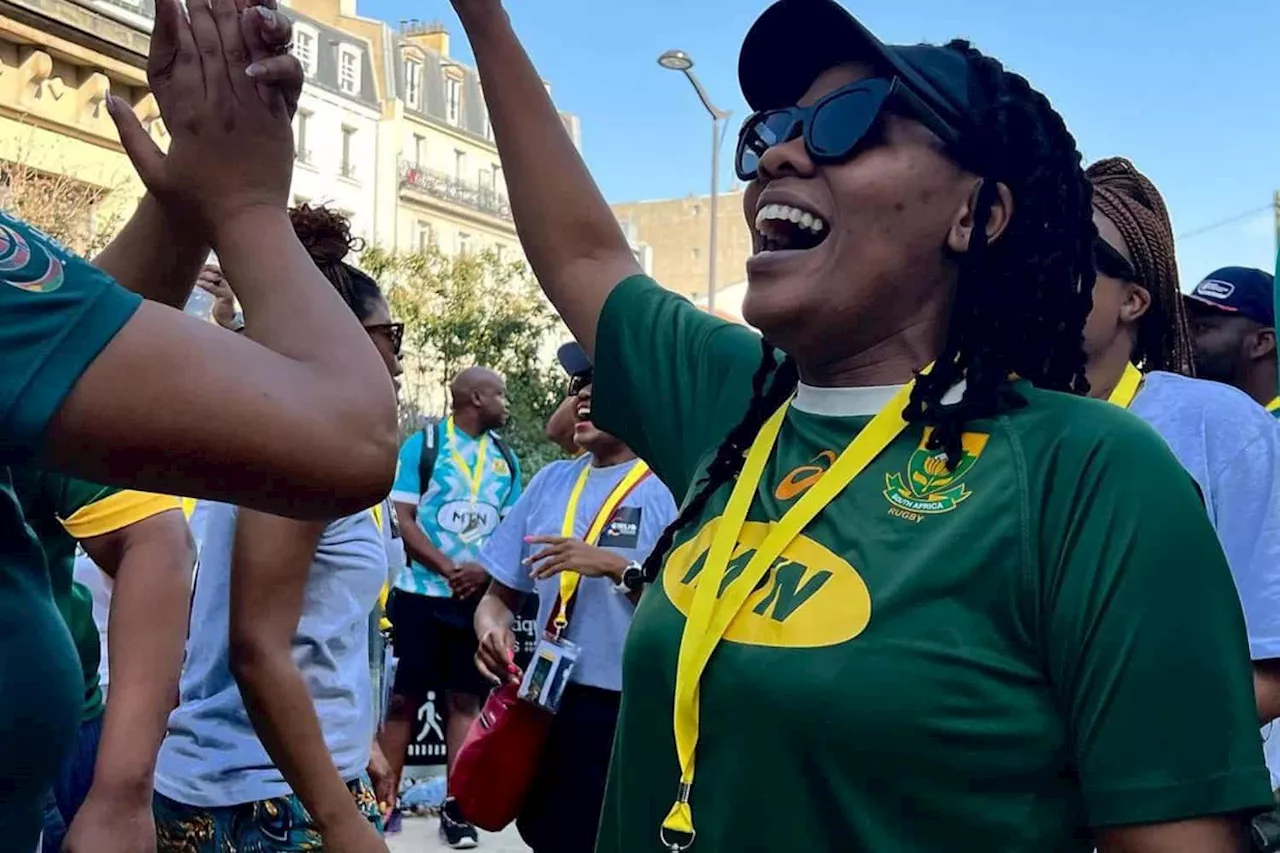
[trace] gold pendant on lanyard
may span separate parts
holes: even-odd
[[[484,433],[480,439],[475,461],[474,470],[469,467],[457,448],[457,441],[454,420],[451,416],[447,421],[446,428],[451,455],[456,465],[463,475],[469,487],[469,499],[472,506],[477,505],[480,487],[482,480],[488,444],[488,432]]]
[[[771,528],[743,571],[717,597],[734,553],[739,548],[739,537],[789,408],[790,400],[769,418],[752,444],[710,546],[682,634],[677,667],[674,708],[674,733],[681,774],[676,800],[661,827],[658,837],[665,848],[674,853],[690,848],[696,837],[690,803],[699,726],[699,684],[713,651],[775,560],[816,516],[908,426],[902,417],[915,383],[905,385],[843,451],[827,471]],[[675,835],[685,836],[683,840],[672,840]]]
[[[1144,377],[1140,370],[1131,363],[1126,363],[1125,371],[1107,401],[1126,409],[1131,405],[1141,387]]]
[[[650,472],[648,465],[641,460],[637,460],[610,493],[597,512],[584,538],[585,543],[596,545],[604,526],[612,516],[621,502]],[[559,578],[559,606],[553,623],[554,627],[553,635],[558,639],[567,625],[569,607],[581,581],[581,576],[577,571],[561,571]],[[583,468],[570,494],[560,532],[561,538],[573,538],[578,505],[592,468],[588,463]]]

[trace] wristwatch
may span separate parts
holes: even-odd
[[[644,568],[639,562],[631,561],[622,571],[621,578],[615,585],[615,591],[625,595],[640,590],[644,584]]]

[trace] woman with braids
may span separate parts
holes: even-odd
[[[967,44],[885,46],[831,0],[781,0],[764,13],[744,41],[738,75],[755,114],[745,122],[735,158],[755,243],[744,315],[765,337],[717,320],[642,276],[497,0],[453,0],[474,48],[522,242],[541,283],[597,366],[593,418],[624,441],[683,499],[682,513],[648,560],[654,583],[640,601],[624,655],[623,698],[597,850],[605,853],[771,851],[1063,851],[1237,853],[1246,813],[1271,799],[1254,712],[1241,609],[1219,546],[1190,481],[1156,434],[1120,408],[1087,398],[1082,334],[1095,273],[1091,193],[1074,140],[1040,92]]]
[[[369,778],[375,729],[368,650],[368,620],[388,575],[380,506],[329,522],[302,522],[217,503],[208,508],[178,708],[172,714],[157,764],[155,809],[160,853],[229,853],[252,850],[283,852],[321,849],[346,853],[383,853],[378,800]],[[301,206],[290,212],[297,237],[348,308],[363,325],[397,385],[402,325],[391,321],[388,305],[374,280],[343,261],[354,245],[346,218],[326,209]]]
[[[1258,715],[1263,724],[1280,717],[1280,577],[1280,435],[1271,416],[1244,393],[1227,385],[1193,378],[1193,344],[1179,283],[1172,228],[1164,202],[1155,186],[1126,159],[1110,158],[1091,165],[1086,172],[1093,184],[1094,220],[1100,234],[1096,254],[1098,274],[1093,293],[1093,307],[1084,331],[1091,395],[1127,407],[1163,436],[1176,457],[1196,481],[1234,577],[1247,624]],[[1272,767],[1273,784],[1280,776],[1280,768]]]

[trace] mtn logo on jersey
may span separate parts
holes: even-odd
[[[952,511],[973,493],[961,481],[981,455],[989,439],[987,434],[963,433],[961,440],[963,456],[953,471],[948,468],[946,454],[940,450],[932,450],[926,447],[933,428],[926,428],[919,445],[909,459],[906,472],[886,474],[884,496],[895,508],[908,514],[934,515]]]
[[[851,565],[821,544],[801,534],[779,556],[724,633],[726,641],[750,645],[791,648],[813,648],[835,646],[852,640],[863,632],[871,619],[871,598],[865,582]],[[672,551],[663,571],[663,590],[670,601],[683,614],[688,617],[715,531],[724,520],[718,516],[703,527],[696,537]],[[739,577],[774,524],[770,523],[746,522],[718,593],[721,597]]]
[[[464,543],[472,543],[491,533],[497,526],[500,519],[496,508],[486,503],[463,501],[452,501],[441,506],[437,513],[437,525],[442,529],[454,534]]]

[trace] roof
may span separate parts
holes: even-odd
[[[314,74],[306,78],[306,83],[339,97],[377,110],[379,106],[372,62],[372,49],[367,41],[290,9],[289,14],[294,21],[294,33],[296,46],[299,29],[313,30],[316,35],[316,65]],[[361,66],[359,91],[353,94],[342,91],[339,85],[339,53],[343,45],[359,52]]]

